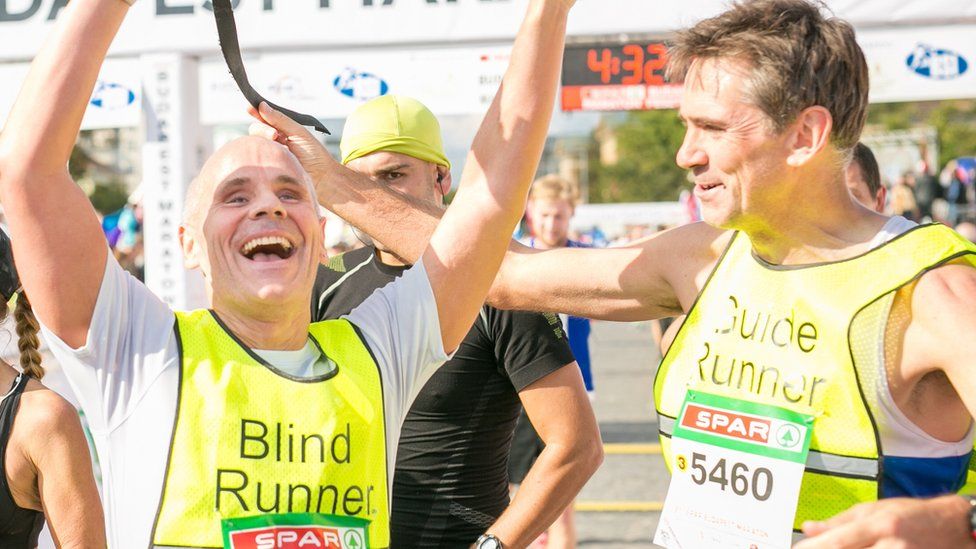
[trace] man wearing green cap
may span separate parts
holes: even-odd
[[[63,367],[91,423],[102,470],[109,547],[201,548],[282,545],[359,548],[389,546],[389,496],[401,422],[418,390],[471,328],[524,207],[524,198],[541,153],[554,99],[570,0],[531,0],[504,82],[472,147],[473,161],[463,175],[458,196],[419,262],[394,283],[378,291],[345,319],[311,323],[309,301],[322,254],[322,224],[316,198],[341,216],[367,218],[364,228],[389,245],[400,237],[388,228],[403,213],[391,190],[336,163],[310,132],[262,103],[254,135],[230,142],[209,158],[188,190],[185,218],[178,234],[187,266],[202,270],[211,308],[177,313],[123,271],[108,252],[102,231],[88,200],[72,180],[66,165],[104,57],[129,8],[130,0],[74,0],[64,9],[50,38],[36,57],[0,138],[0,194],[14,239],[17,267],[52,350]]]
[[[599,465],[602,455],[599,432],[582,380],[559,319],[554,315],[503,311],[486,305],[452,359],[432,376],[413,403],[401,431],[394,478],[391,532],[395,547],[467,547],[486,532],[515,547],[526,546],[556,518]],[[443,207],[444,196],[450,187],[450,164],[443,151],[438,121],[424,105],[407,97],[385,96],[361,105],[347,120],[339,147],[344,165],[432,207]],[[400,277],[410,266],[381,243],[331,258],[329,268],[321,267],[313,294],[313,320],[323,320],[348,314],[378,289]],[[516,421],[522,406],[547,443],[510,507],[506,460]]]

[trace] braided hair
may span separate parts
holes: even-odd
[[[20,354],[20,365],[24,374],[38,380],[44,376],[45,372],[41,364],[42,357],[39,351],[40,342],[38,337],[39,325],[26,294],[22,290],[18,293],[14,316],[18,341],[18,347]]]
[[[45,372],[41,364],[42,359],[39,349],[40,342],[38,336],[39,324],[34,315],[29,301],[21,286],[19,276],[15,266],[10,238],[4,231],[0,230],[0,297],[2,301],[0,305],[0,319],[6,318],[8,311],[8,301],[16,295],[17,299],[14,315],[20,355],[20,365],[24,374],[38,380],[42,378]]]

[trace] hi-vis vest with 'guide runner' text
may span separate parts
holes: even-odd
[[[370,547],[389,547],[389,512],[386,435],[382,382],[377,364],[353,326],[344,319],[314,323],[309,327],[310,337],[338,367],[321,376],[306,379],[290,377],[265,363],[231,335],[210,310],[175,314],[181,364],[177,413],[163,490],[151,540],[153,547],[201,548],[223,548],[222,519],[270,515],[313,514],[353,517],[370,521],[368,529]]]
[[[771,265],[754,256],[748,236],[736,233],[702,291],[661,364],[655,380],[655,402],[659,414],[662,446],[667,464],[671,469],[670,435],[688,389],[775,406],[814,416],[813,432],[793,527],[798,530],[804,520],[824,520],[858,503],[879,499],[883,462],[877,430],[870,410],[877,407],[886,323],[896,291],[933,268],[959,258],[976,264],[976,247],[942,225],[921,225],[858,257],[836,262],[793,267]]]

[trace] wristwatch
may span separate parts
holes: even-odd
[[[494,534],[484,534],[478,538],[475,544],[475,549],[505,549],[502,543]]]
[[[976,541],[976,497],[972,496],[965,497],[970,504],[971,505],[968,515],[970,536]]]

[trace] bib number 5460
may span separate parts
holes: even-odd
[[[692,456],[691,464],[692,472],[691,477],[692,481],[699,485],[703,485],[707,482],[718,484],[723,492],[729,487],[737,496],[745,496],[749,494],[758,501],[766,501],[770,497],[773,487],[773,473],[765,467],[758,467],[750,473],[748,465],[738,462],[731,462],[731,467],[725,458],[719,459],[709,471],[707,467],[707,455],[695,452]]]

